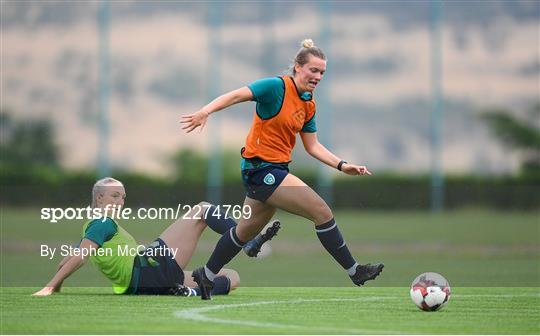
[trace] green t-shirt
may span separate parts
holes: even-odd
[[[107,218],[104,222],[101,218],[89,221],[83,226],[83,237],[96,243],[100,249],[105,249],[103,256],[97,255],[91,255],[90,258],[98,268],[113,284],[113,290],[115,294],[122,294],[126,292],[130,284],[132,275],[135,256],[125,252],[126,250],[137,249],[138,245],[134,238],[111,218]]]

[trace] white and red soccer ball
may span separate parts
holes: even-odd
[[[440,309],[448,303],[451,294],[451,290],[448,281],[438,273],[428,272],[420,275],[411,283],[410,294],[412,300],[416,305],[419,308],[425,311],[435,311]]]

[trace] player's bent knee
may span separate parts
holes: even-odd
[[[212,207],[215,205],[205,201],[202,201],[197,204],[197,207],[199,207],[201,211],[200,214],[201,219],[206,225],[205,220],[205,219],[207,215],[207,211]]]
[[[233,290],[239,287],[240,283],[240,277],[237,271],[236,271],[232,269],[223,269],[222,271],[225,276],[230,279],[230,290]]]
[[[313,213],[313,220],[315,224],[316,225],[320,225],[326,223],[332,219],[334,217],[332,211],[326,203],[322,202],[315,207]]]
[[[205,218],[206,212],[211,205],[212,207],[212,204],[205,201],[201,201],[191,209],[190,213],[186,214],[188,218],[191,218],[196,220],[195,224],[203,227],[203,230],[207,225]]]
[[[204,201],[202,201],[198,203],[198,206],[202,208],[204,212],[205,210],[211,206],[212,206],[212,204],[208,202]]]

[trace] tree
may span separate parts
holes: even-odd
[[[495,109],[489,110],[482,114],[482,118],[497,138],[507,147],[515,150],[521,153],[523,159],[521,167],[522,173],[540,173],[540,102],[533,107],[528,115],[530,120],[526,121],[518,120],[510,111],[502,109]]]
[[[181,149],[172,155],[171,160],[176,179],[186,182],[205,184],[208,178],[208,163],[213,164],[213,159],[209,158],[207,154],[191,149]],[[222,162],[221,160],[223,182],[225,183],[233,181],[237,183],[240,179],[239,165],[240,167],[240,154],[238,150],[234,149],[224,149],[221,153]]]
[[[199,183],[200,184],[206,181],[208,166],[207,167],[208,161],[207,157],[200,153],[190,149],[183,149],[174,154],[172,158],[172,162],[175,172],[176,178],[185,182]]]
[[[0,129],[1,133],[0,150],[0,166],[4,168],[8,168],[20,170],[28,170],[34,168],[59,168],[59,150],[54,141],[54,128],[52,124],[49,120],[42,119],[30,120],[16,120],[12,118],[10,114],[5,111],[0,111]]]

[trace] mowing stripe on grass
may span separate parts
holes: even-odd
[[[540,293],[528,293],[526,294],[491,294],[493,295],[487,294],[452,294],[452,297],[483,297],[502,298],[507,298],[528,297],[533,297],[540,298]]]
[[[362,333],[403,334],[406,332],[393,330],[367,329],[362,329],[334,328],[330,329],[323,326],[317,327],[302,325],[289,324],[266,322],[262,322],[254,320],[232,320],[206,316],[205,313],[234,308],[264,305],[297,304],[316,302],[331,302],[354,301],[365,301],[363,302],[386,300],[402,300],[403,296],[372,296],[352,299],[301,299],[273,301],[261,301],[248,303],[215,305],[204,307],[186,309],[174,312],[174,315],[179,318],[196,321],[203,322],[227,324],[256,327],[304,329],[313,329],[319,331],[330,330],[334,332],[354,333],[357,334]],[[480,297],[486,297],[506,299],[510,299],[518,297],[540,297],[540,293],[529,293],[525,294],[497,294],[493,295],[485,294],[461,294],[451,295],[455,298]]]
[[[263,322],[252,320],[235,320],[218,318],[206,316],[202,314],[212,311],[223,310],[230,308],[247,307],[251,306],[266,305],[293,304],[297,304],[315,302],[331,302],[354,301],[377,301],[387,299],[401,299],[401,297],[381,296],[370,297],[351,299],[302,299],[278,301],[264,301],[236,304],[230,304],[216,305],[205,307],[186,309],[174,312],[174,315],[179,318],[203,322],[229,324],[256,327],[286,328],[303,329],[315,329],[319,331],[327,330],[335,332],[337,331],[356,334],[363,333],[401,334],[405,333],[401,331],[397,331],[374,329],[358,329],[336,328],[315,327],[303,325],[285,324],[279,323]]]

